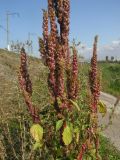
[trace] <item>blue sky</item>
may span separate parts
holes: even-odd
[[[71,0],[70,27],[70,39],[71,41],[74,37],[77,41],[80,41],[88,47],[86,48],[91,48],[93,41],[94,36],[97,34],[99,35],[99,45],[100,47],[105,46],[111,46],[116,41],[118,42],[120,38],[120,0]],[[47,0],[0,0],[0,25],[4,26],[6,29],[6,13],[7,11],[12,12],[18,12],[20,15],[20,17],[15,16],[11,16],[10,19],[10,39],[16,41],[16,40],[23,41],[27,40],[28,36],[28,32],[35,33],[37,34],[37,36],[35,35],[31,37],[34,42],[34,49],[36,53],[35,54],[37,55],[38,46],[37,37],[42,35],[42,10],[43,8],[47,8]],[[6,47],[6,35],[5,31],[0,28],[0,47]],[[117,55],[120,53],[116,53]]]

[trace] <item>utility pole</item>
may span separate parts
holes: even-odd
[[[28,36],[28,53],[30,54],[31,51],[30,50],[31,40],[31,36],[30,38],[31,34],[29,31]]]
[[[7,12],[6,15],[6,28],[7,32],[6,30],[7,34],[7,49],[10,50],[10,43],[9,45],[10,39],[10,35],[9,22],[9,16],[11,16],[15,15],[19,16],[19,13],[14,12],[14,13]]]
[[[7,32],[7,49],[10,50],[9,45],[9,15],[8,11],[6,16],[7,24],[7,28],[6,26]]]
[[[0,25],[0,29],[5,30],[3,31],[7,32],[6,28],[4,26]]]

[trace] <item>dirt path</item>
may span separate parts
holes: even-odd
[[[118,104],[119,105],[117,105],[115,110],[114,115],[112,118],[112,124],[103,132],[106,137],[110,139],[110,140],[114,145],[114,146],[120,150],[120,100]],[[111,108],[113,108],[116,101],[116,98],[115,97],[105,93],[101,92],[101,94],[100,99],[106,104],[107,108],[107,113],[105,117],[103,118],[99,117],[100,119],[100,123],[104,124],[108,124],[109,118],[108,118],[111,112]]]

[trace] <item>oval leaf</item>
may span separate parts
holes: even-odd
[[[63,134],[63,138],[62,136],[63,140],[63,141],[65,145],[69,145],[71,143],[72,139],[72,132],[69,126],[66,126],[64,129]]]
[[[59,120],[56,122],[56,131],[57,131],[62,127],[63,123],[63,119]]]
[[[32,136],[36,142],[40,142],[42,140],[43,136],[43,129],[39,124],[35,124],[30,128],[30,132]]]

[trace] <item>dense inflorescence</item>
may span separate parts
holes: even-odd
[[[69,21],[70,7],[70,1],[68,0],[63,0],[63,22],[62,20],[61,31],[62,29],[61,33],[63,44],[66,44],[67,46],[68,42],[69,28]]]
[[[99,148],[99,141],[98,126],[98,117],[97,113],[98,111],[97,107],[98,109],[98,104],[100,93],[100,82],[98,73],[97,60],[97,46],[98,36],[95,36],[93,47],[93,55],[91,59],[91,69],[89,73],[89,79],[91,94],[91,121],[90,119],[92,127],[91,130],[92,133],[93,131],[93,136],[94,138],[93,138],[95,146],[96,152],[96,160],[99,160],[98,150]],[[94,136],[95,134],[95,137]]]
[[[48,35],[49,34],[48,29],[48,12],[44,10],[43,11],[43,35],[44,43],[47,43]]]
[[[70,53],[70,48],[68,48],[66,59],[66,79],[67,83],[66,81],[67,94],[67,98],[70,99],[70,94],[71,86],[70,88],[71,84],[71,70],[72,72],[71,61],[70,55],[71,51]]]
[[[55,52],[54,44],[52,40],[52,38],[50,34],[48,41],[48,50],[47,63],[48,67],[50,72],[49,71],[48,82],[48,86],[51,93],[52,97],[55,97],[56,93],[55,88],[55,59],[54,50]]]
[[[82,144],[81,149],[77,158],[78,160],[82,160],[86,151],[90,152],[93,147],[95,150],[95,156],[96,160],[99,160],[100,158],[98,150],[99,148],[99,142],[98,125],[98,120],[97,111],[99,98],[100,92],[100,84],[98,72],[97,63],[97,45],[98,37],[96,36],[94,40],[93,49],[93,55],[91,59],[91,66],[89,74],[89,82],[88,91],[90,87],[90,105],[89,103],[90,109],[90,117],[89,122],[90,127],[88,128],[87,129],[87,137],[85,141],[86,142]]]
[[[64,93],[64,59],[62,53],[62,49],[61,45],[59,45],[57,46],[56,61],[56,87],[57,95],[58,97],[62,97]]]
[[[78,96],[79,85],[78,82],[78,63],[77,52],[75,48],[73,48],[73,56],[72,67],[71,78],[71,82],[69,87],[70,89],[69,94],[69,98],[73,100],[76,100]]]
[[[39,123],[40,121],[37,108],[32,104],[31,95],[32,97],[32,85],[31,80],[30,80],[28,71],[27,66],[27,58],[24,48],[21,49],[21,55],[20,53],[21,59],[20,71],[19,76],[19,83],[24,96],[25,101],[28,107],[29,112],[32,118],[34,123]]]
[[[48,0],[48,12],[46,11],[43,12],[43,39],[40,39],[39,43],[40,45],[40,50],[42,57],[49,69],[48,84],[49,89],[53,99],[55,102],[55,104],[57,104],[57,100],[60,99],[62,108],[65,108],[62,106],[66,106],[67,108],[66,104],[65,81],[64,77],[65,69],[67,63],[66,58],[67,60],[67,52],[69,48],[68,44],[69,26],[69,2],[70,4],[69,0],[58,0],[60,1],[52,0]],[[56,21],[58,18],[58,22],[60,30],[58,28],[57,30],[57,25]],[[48,26],[50,26],[50,31],[48,34]],[[50,25],[48,25],[48,22],[50,19]]]
[[[90,88],[92,95],[92,102],[93,102],[92,106],[92,110],[93,112],[97,112],[97,104],[99,99],[100,91],[100,85],[99,78],[97,74],[98,74],[97,67],[97,41],[98,37],[96,36],[94,41],[93,50],[93,56],[91,60],[91,69],[89,74],[89,78]]]
[[[47,62],[47,49],[48,43],[47,45],[48,41],[48,33],[49,35],[48,30],[48,12],[44,10],[43,11],[43,40],[41,39],[39,39],[39,43],[41,47],[39,48],[42,50],[40,50],[42,58],[43,58],[44,62],[45,65]]]
[[[27,71],[27,59],[26,54],[24,48],[22,48],[21,51],[21,64],[20,69],[21,77],[20,81],[21,87],[25,89],[31,96],[32,94],[32,85],[31,81],[29,77],[29,75]]]

